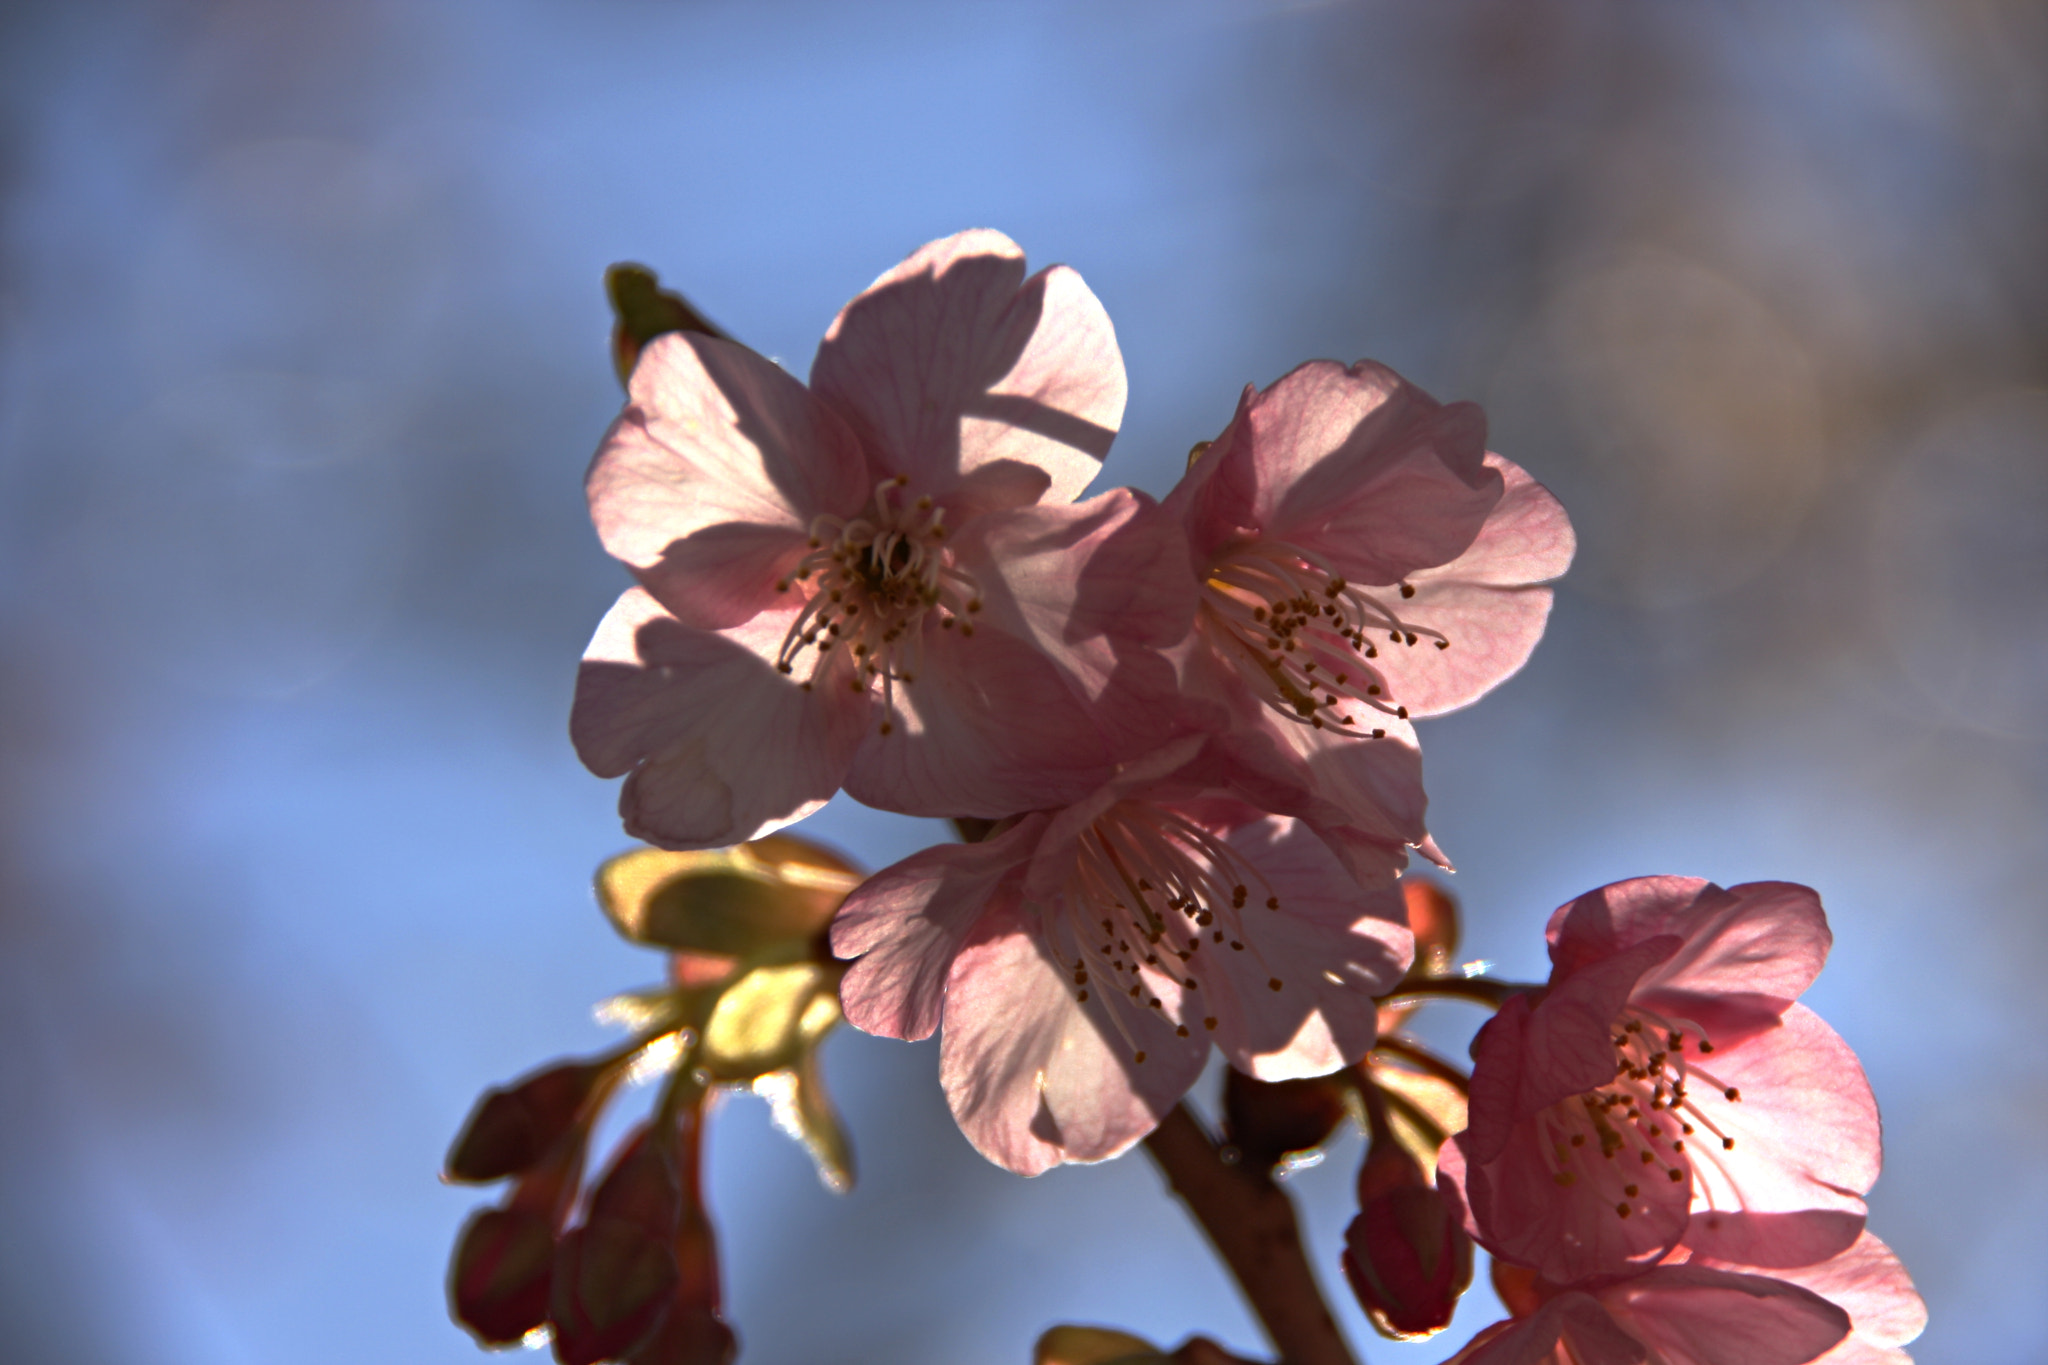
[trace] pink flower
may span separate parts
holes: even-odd
[[[1439,1178],[1465,1201],[1469,1230],[1494,1254],[1563,1284],[1657,1263],[1683,1239],[1693,1253],[1750,1266],[1789,1267],[1821,1262],[1855,1242],[1882,1157],[1877,1109],[1855,1055],[1825,1023],[1795,1000],[1822,967],[1831,939],[1817,896],[1806,887],[1758,882],[1726,890],[1697,879],[1664,877],[1621,882],[1590,893],[1555,912],[1548,927],[1553,972],[1547,988],[1512,998],[1475,1038],[1470,1126],[1445,1148]]]
[[[1103,779],[1116,755],[1160,738],[1161,720],[1143,699],[1170,676],[1157,651],[1185,637],[1193,588],[1152,566],[1184,556],[1177,526],[1144,497],[1122,490],[1070,505],[1099,468],[1125,404],[1124,373],[1108,318],[1075,273],[1058,266],[1026,279],[1022,253],[1001,234],[977,230],[929,245],[880,279],[839,314],[818,350],[809,389],[747,348],[696,333],[668,333],[646,347],[631,377],[629,403],[597,452],[587,482],[600,539],[639,579],[601,623],[581,668],[571,728],[581,758],[601,776],[626,775],[620,807],[630,833],[677,849],[733,844],[803,817],[844,785],[864,802],[911,813],[996,817],[1072,799]]]
[[[1564,572],[1575,548],[1570,524],[1555,499],[1517,466],[1485,450],[1485,418],[1473,403],[1442,405],[1382,365],[1318,362],[1302,365],[1262,393],[1247,387],[1231,425],[1194,462],[1165,505],[1184,519],[1202,593],[1196,624],[1212,687],[1237,697],[1240,713],[1298,755],[1327,795],[1375,836],[1408,829],[1420,840],[1421,787],[1409,718],[1443,712],[1470,702],[1521,667],[1543,631],[1552,595],[1539,584]]]
[[[1255,808],[1239,790],[1248,782],[1200,738],[1189,738],[1132,763],[1088,798],[1058,810],[1025,815],[980,844],[933,847],[876,874],[849,896],[832,926],[833,951],[854,960],[840,988],[848,1019],[871,1034],[918,1040],[943,1027],[941,1079],[962,1132],[995,1163],[1031,1175],[1060,1162],[1113,1158],[1151,1130],[1196,1080],[1212,1040],[1241,1071],[1271,1081],[1326,1073],[1363,1055],[1375,1042],[1375,995],[1398,980],[1413,953],[1395,877],[1404,856],[1390,848],[1365,890],[1304,823]]]

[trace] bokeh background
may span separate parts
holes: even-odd
[[[599,1046],[590,1004],[659,970],[609,934],[587,895],[591,868],[622,845],[608,788],[579,769],[564,735],[575,658],[625,576],[595,546],[579,496],[581,469],[616,405],[599,275],[611,260],[645,260],[727,326],[800,372],[837,306],[923,240],[985,224],[1083,272],[1119,327],[1133,398],[1104,479],[1162,492],[1237,396],[1309,357],[1382,358],[1439,395],[1484,401],[1495,443],[1565,499],[1583,546],[1534,663],[1475,709],[1425,726],[1436,833],[1459,863],[1471,955],[1535,976],[1544,913],[1590,886],[1649,871],[1809,881],[1831,907],[1837,950],[1810,1001],[1860,1049],[1889,1120],[1873,1223],[1915,1270],[1934,1315],[1920,1358],[1990,1365],[2048,1360],[2041,1293],[2048,1282],[2048,833],[2048,6],[1987,0],[1474,2],[656,3],[652,0],[14,1],[0,18],[0,1342],[6,1361],[183,1365],[474,1360],[441,1300],[445,1252],[475,1193],[436,1185],[438,1160],[476,1091],[555,1054]],[[747,1097],[719,1111],[710,1158],[733,1314],[753,1362],[1017,1363],[1054,1320],[1113,1322],[1169,1342],[1200,1329],[1250,1351],[1256,1330],[1142,1157],[1021,1182],[980,1162],[945,1117],[932,1048],[837,1036],[827,1057],[863,1161],[860,1188],[836,1199]],[[937,827],[835,805],[808,829],[877,866],[937,836]],[[1355,1143],[1295,1179],[1327,1269],[1346,1218]],[[1451,1335],[1417,1349],[1360,1341],[1371,1359],[1437,1360],[1491,1316],[1479,1291]]]

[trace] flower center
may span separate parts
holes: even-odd
[[[1133,1003],[1174,1021],[1151,981],[1155,977],[1188,992],[1199,988],[1193,965],[1206,942],[1212,952],[1244,953],[1253,935],[1247,923],[1255,914],[1280,910],[1282,902],[1258,872],[1218,836],[1178,812],[1148,803],[1123,801],[1099,816],[1080,840],[1074,875],[1065,890],[1066,916],[1053,919],[1047,939],[1061,962],[1070,967],[1077,999],[1085,1004],[1093,988],[1126,994]],[[1280,992],[1284,981],[1269,974],[1267,988]],[[1200,1023],[1213,1032],[1219,1020],[1206,1013]],[[1188,1023],[1176,1022],[1177,1036],[1189,1037]],[[1133,1045],[1134,1061],[1142,1063],[1146,1054]],[[1195,1017],[1192,1006],[1180,1009],[1185,1018]],[[1265,911],[1247,910],[1257,899]]]
[[[1703,1150],[1733,1150],[1737,1142],[1707,1112],[1716,1102],[1739,1103],[1740,1091],[1719,1082],[1694,1056],[1709,1056],[1715,1049],[1705,1037],[1633,1005],[1622,1013],[1612,1039],[1617,1071],[1613,1082],[1551,1106],[1538,1119],[1553,1180],[1564,1188],[1585,1184],[1594,1197],[1612,1205],[1620,1219],[1648,1209],[1641,1201],[1642,1184],[1651,1180],[1686,1182],[1698,1175],[1689,1142]]]
[[[1386,677],[1374,664],[1382,636],[1388,644],[1411,648],[1426,638],[1439,650],[1450,648],[1448,636],[1404,619],[1382,598],[1349,583],[1308,552],[1283,542],[1256,541],[1231,549],[1209,570],[1201,620],[1220,650],[1273,709],[1297,722],[1357,735],[1384,736],[1384,728],[1370,728],[1372,711],[1405,719],[1409,713],[1390,696]],[[1412,584],[1398,584],[1401,598],[1414,596]]]
[[[812,520],[808,551],[788,575],[776,581],[777,592],[808,589],[809,597],[787,631],[776,661],[779,672],[793,674],[807,651],[812,655],[802,688],[809,691],[835,653],[842,650],[854,661],[846,680],[851,691],[865,692],[879,682],[883,693],[882,733],[893,730],[895,684],[913,684],[923,653],[923,628],[928,617],[966,637],[975,633],[971,617],[983,608],[975,579],[957,567],[951,550],[945,546],[944,509],[927,496],[906,500],[902,495],[908,477],[899,475],[877,484],[871,513],[847,519],[822,514]]]

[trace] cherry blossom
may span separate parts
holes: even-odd
[[[876,874],[849,896],[832,926],[834,952],[855,959],[841,985],[848,1020],[872,1034],[918,1040],[942,1028],[941,1079],[962,1132],[995,1163],[1031,1175],[1060,1162],[1106,1160],[1144,1136],[1194,1083],[1212,1041],[1239,1070],[1268,1081],[1322,1074],[1360,1058],[1375,1042],[1375,994],[1395,983],[1413,955],[1396,874],[1405,858],[1397,845],[1384,848],[1375,878],[1363,886],[1303,821],[1270,813],[1247,796],[1259,786],[1197,735],[1133,762],[1081,802],[1008,821],[982,843],[933,847]]]
[[[679,331],[658,337],[638,356],[626,406],[593,461],[586,485],[599,538],[638,578],[597,629],[580,672],[571,730],[581,758],[601,776],[626,776],[620,808],[629,832],[675,849],[729,845],[803,817],[844,786],[868,803],[911,813],[995,817],[1073,799],[1101,781],[1117,757],[1163,739],[1164,711],[1149,701],[1172,674],[1157,652],[1185,637],[1194,588],[1151,567],[1184,558],[1178,525],[1147,498],[1124,489],[1074,504],[1108,448],[1125,403],[1124,373],[1108,318],[1076,274],[1058,266],[1026,279],[1022,253],[1001,234],[979,230],[931,244],[885,275],[838,314],[816,355],[809,388],[751,350],[715,337]]]
[[[1824,963],[1831,938],[1817,896],[1806,887],[1757,882],[1726,890],[1695,878],[1659,877],[1617,883],[1582,896],[1554,913],[1548,929],[1553,970],[1548,987],[1511,998],[1475,1039],[1469,1127],[1444,1150],[1438,1176],[1464,1200],[1469,1230],[1493,1253],[1563,1284],[1658,1262],[1683,1239],[1694,1253],[1761,1268],[1810,1265],[1846,1249],[1863,1229],[1864,1201],[1882,1161],[1877,1109],[1856,1056],[1826,1024],[1796,1000]]]
[[[1423,794],[1409,720],[1466,705],[1522,666],[1542,633],[1552,598],[1542,583],[1564,572],[1575,548],[1569,521],[1554,498],[1513,463],[1486,451],[1484,414],[1472,403],[1441,404],[1382,365],[1305,363],[1262,393],[1248,386],[1226,431],[1199,453],[1166,503],[1185,523],[1201,595],[1196,627],[1204,683],[1234,701],[1242,725],[1263,729],[1313,772],[1315,783],[1362,828],[1378,835],[1419,821]]]

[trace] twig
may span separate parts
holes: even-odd
[[[1178,1197],[1187,1205],[1241,1288],[1285,1365],[1358,1365],[1328,1309],[1304,1251],[1292,1200],[1263,1172],[1224,1163],[1214,1140],[1183,1104],[1172,1110],[1144,1143]]]

